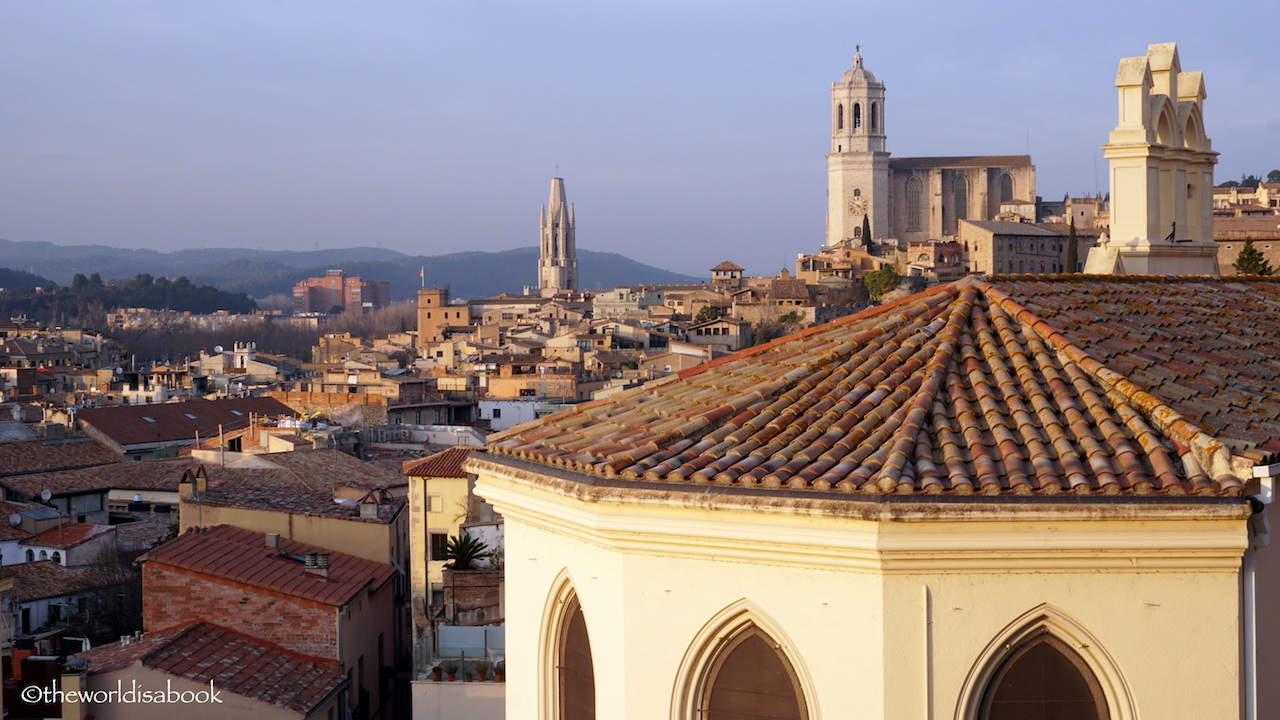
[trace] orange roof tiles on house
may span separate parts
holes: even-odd
[[[190,458],[126,462],[120,461],[119,455],[111,454],[115,459],[111,464],[73,470],[62,470],[1,478],[0,484],[32,498],[39,497],[42,490],[47,489],[55,496],[115,489],[140,490],[165,490],[175,492],[183,469],[196,466]]]
[[[36,600],[81,594],[97,589],[121,584],[127,580],[123,576],[109,572],[98,566],[65,567],[50,559],[16,564],[7,567],[16,573],[13,589],[16,602],[31,602]]]
[[[306,716],[335,694],[347,681],[331,662],[304,656],[281,647],[214,624],[196,622],[191,624],[150,633],[125,645],[118,642],[96,648],[78,656],[87,660],[90,674],[99,674],[121,670],[139,662],[147,667],[201,684],[212,682],[217,689],[302,713]]]
[[[77,417],[88,433],[98,432],[102,438],[123,447],[191,441],[198,435],[205,437],[218,433],[220,424],[224,429],[237,428],[248,424],[250,414],[271,417],[297,415],[291,408],[272,398],[264,397],[250,397],[218,400],[120,406],[80,410]]]
[[[745,270],[734,262],[726,260],[711,268],[711,271],[716,272],[740,272]]]
[[[24,540],[22,545],[67,549],[80,545],[104,533],[114,532],[113,526],[88,523],[64,523],[59,526],[47,529]]]
[[[78,439],[49,441],[37,439],[0,443],[0,477],[55,470],[81,468],[121,462],[121,457],[105,446],[93,440],[77,438]]]
[[[1068,276],[970,277],[684,371],[678,378],[577,407],[490,437],[489,452],[604,477],[674,483],[864,493],[1026,495],[1241,495],[1252,465],[1272,461],[1280,449],[1280,282],[1271,279]]]
[[[467,474],[462,467],[463,462],[469,457],[472,448],[464,447],[455,447],[404,465],[404,475],[420,477],[455,478],[465,478]]]
[[[367,588],[379,589],[398,572],[393,566],[281,538],[278,548],[267,547],[264,534],[222,525],[209,529],[194,529],[146,553],[139,561],[177,568],[196,573],[239,582],[267,590],[341,608],[356,598]],[[301,556],[309,552],[329,553],[330,559],[329,576],[323,579],[304,573],[304,564],[285,555]]]

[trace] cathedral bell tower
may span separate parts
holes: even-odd
[[[827,156],[828,184],[827,247],[834,247],[846,243],[858,246],[863,243],[862,232],[864,215],[870,220],[872,238],[889,237],[889,153],[885,151],[884,104],[884,85],[865,69],[859,48],[853,59],[853,65],[831,89],[832,132],[831,151]]]
[[[538,275],[538,283],[542,296],[551,296],[560,291],[574,291],[578,289],[578,269],[576,255],[574,208],[566,200],[563,178],[552,178],[548,204],[542,207],[540,215],[540,255]]]

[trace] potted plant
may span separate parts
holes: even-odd
[[[479,682],[485,682],[490,669],[490,662],[483,660],[475,662],[475,668],[476,680]]]
[[[440,665],[435,665],[432,669],[431,673],[433,681],[437,682],[442,681],[443,671]]]
[[[446,676],[448,681],[455,681],[458,669],[459,669],[459,663],[451,660],[441,663],[441,667]]]
[[[496,682],[505,682],[505,660],[500,660],[494,664],[494,678]]]

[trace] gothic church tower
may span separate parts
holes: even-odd
[[[853,65],[831,89],[832,119],[831,153],[827,155],[828,183],[827,247],[834,247],[846,241],[855,245],[862,244],[862,227],[864,214],[869,218],[873,238],[891,237],[889,225],[889,153],[885,151],[884,104],[884,85],[865,69],[859,48],[853,59]]]
[[[575,244],[575,223],[573,206],[566,202],[563,178],[553,178],[551,182],[549,202],[540,209],[540,255],[538,277],[538,285],[542,295],[548,296],[560,291],[574,291],[578,289],[578,272]]]

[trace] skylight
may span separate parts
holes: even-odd
[[[197,416],[194,415],[190,413],[183,413],[186,417],[192,420],[198,420]]]
[[[232,409],[230,412],[235,415],[243,417],[244,413],[240,411]]]
[[[142,419],[148,422],[153,424],[157,422],[156,420],[148,416],[142,416]]]

